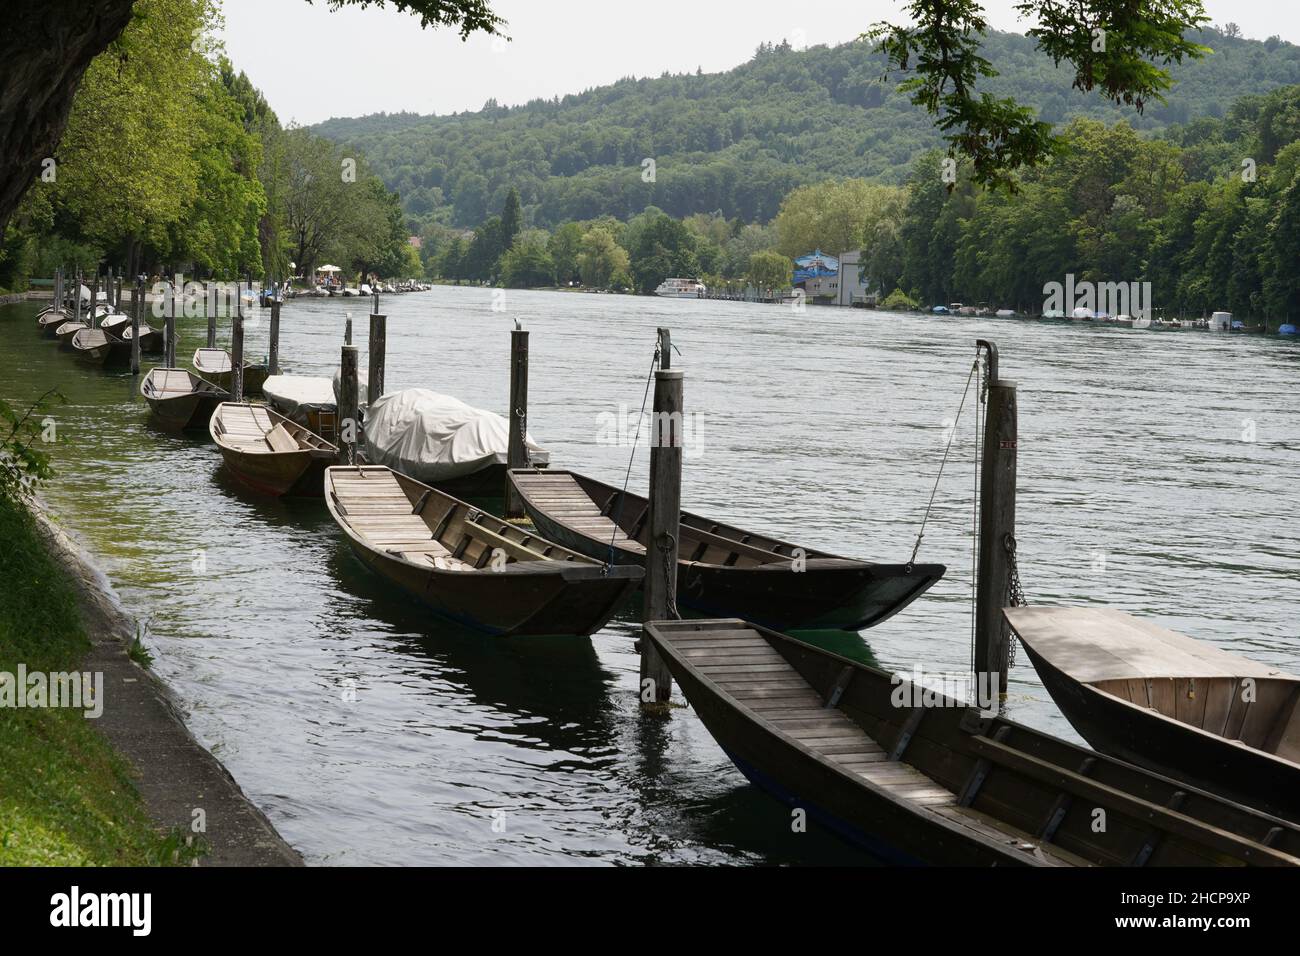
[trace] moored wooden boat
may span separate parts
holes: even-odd
[[[79,362],[89,365],[102,367],[106,364],[113,347],[113,340],[100,329],[85,328],[74,333],[71,340],[71,349],[75,357]]]
[[[120,339],[125,338],[123,331],[131,327],[131,317],[124,313],[108,311],[98,317],[98,326],[111,336]]]
[[[140,392],[150,407],[154,420],[163,427],[179,430],[208,427],[210,418],[218,405],[229,399],[229,394],[185,369],[152,368],[146,375],[140,386]]]
[[[1096,749],[1300,824],[1300,678],[1108,608],[1027,607],[1003,611],[1054,700],[1077,731]]]
[[[142,354],[162,354],[165,344],[163,331],[154,329],[146,323],[140,323],[139,330],[141,339],[140,350]],[[118,336],[129,345],[133,337],[133,329],[129,321]]]
[[[325,469],[337,460],[338,450],[335,446],[263,405],[226,402],[217,405],[209,421],[209,432],[220,450],[227,467],[238,480],[258,492],[274,496],[320,497]]]
[[[192,361],[194,368],[200,377],[217,385],[228,392],[231,388],[233,364],[231,354],[223,349],[200,348],[195,351]],[[265,364],[256,364],[245,361],[243,387],[245,395],[255,394],[260,392],[265,381],[269,375],[269,367]]]
[[[38,330],[44,338],[53,338],[58,327],[72,318],[71,314],[65,310],[52,308],[43,311],[37,318]]]
[[[685,512],[681,513],[677,605],[706,614],[739,616],[778,629],[859,629],[874,626],[900,611],[939,580],[946,568],[936,564],[878,564],[836,556],[730,526]],[[603,561],[613,550],[613,563],[644,565],[648,501],[571,471],[515,469],[509,473],[531,519],[544,537]]]
[[[1056,866],[1300,865],[1300,828],[1116,759],[1106,757],[1000,717],[990,717],[932,690],[924,692],[902,678],[781,634],[734,619],[648,623],[645,630],[706,727],[749,780],[882,859],[902,863]]]
[[[83,329],[87,329],[90,327],[83,321],[69,320],[60,324],[55,331],[55,336],[59,342],[59,346],[61,350],[70,350],[72,347],[72,339],[75,334]]]
[[[377,574],[390,580],[445,618],[496,635],[586,635],[600,628],[644,575],[637,567],[610,568],[510,524],[384,466],[331,466],[325,477],[327,506],[359,558]]]

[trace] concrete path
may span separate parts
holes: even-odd
[[[80,593],[84,620],[93,645],[83,668],[104,674],[104,712],[94,723],[114,749],[132,764],[137,789],[155,826],[161,831],[191,833],[196,809],[204,811],[208,852],[198,863],[202,866],[297,866],[303,863],[300,855],[281,838],[267,818],[246,796],[224,766],[191,736],[163,683],[131,660],[127,653],[134,636],[134,624],[106,589],[104,579],[78,546],[38,507],[33,511],[54,556],[65,567]]]

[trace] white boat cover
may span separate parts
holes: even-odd
[[[337,404],[332,382],[329,378],[292,375],[269,376],[263,386],[263,393],[270,403],[279,413],[296,422],[306,425],[308,412],[335,412]]]
[[[365,453],[369,462],[385,465],[418,481],[433,482],[449,480],[507,461],[509,426],[507,419],[493,412],[475,408],[453,397],[424,389],[408,389],[386,394],[374,401],[367,414],[365,429]],[[526,436],[529,457],[536,465],[549,462],[549,454]]]
[[[358,405],[363,412],[368,406],[368,374],[366,368],[358,367]],[[341,369],[336,369],[333,374],[332,381],[332,388],[337,404],[341,383]]]

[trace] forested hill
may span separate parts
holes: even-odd
[[[327,120],[316,131],[361,150],[390,187],[399,190],[409,217],[473,227],[502,206],[512,185],[539,226],[609,214],[624,220],[652,203],[674,216],[716,211],[751,222],[769,220],[792,187],[831,176],[865,177],[900,183],[915,155],[939,143],[932,119],[880,80],[882,62],[864,43],[795,51],[786,44],[763,46],[749,62],[724,73],[671,75],[641,80],[627,79],[583,93],[507,109],[489,101],[481,111],[442,117],[396,114]],[[1300,81],[1300,47],[1273,38],[1263,41],[1232,38],[1210,29],[1197,39],[1216,51],[1202,60],[1172,68],[1176,84],[1165,105],[1151,104],[1142,116],[1071,89],[1069,72],[1054,67],[1024,35],[991,34],[984,53],[1002,73],[987,88],[998,95],[1014,95],[1054,123],[1084,114],[1108,121],[1127,119],[1141,131],[1223,115],[1234,100]],[[642,165],[648,157],[656,162],[654,182],[646,182]]]

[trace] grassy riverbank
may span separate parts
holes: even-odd
[[[126,766],[80,710],[67,708],[19,709],[0,706],[0,865],[144,865],[161,861],[167,852],[163,840],[151,829],[143,805],[128,776]],[[32,672],[79,670],[90,646],[78,606],[76,589],[45,548],[31,514],[0,495],[0,619],[0,672],[15,674],[20,661]]]

